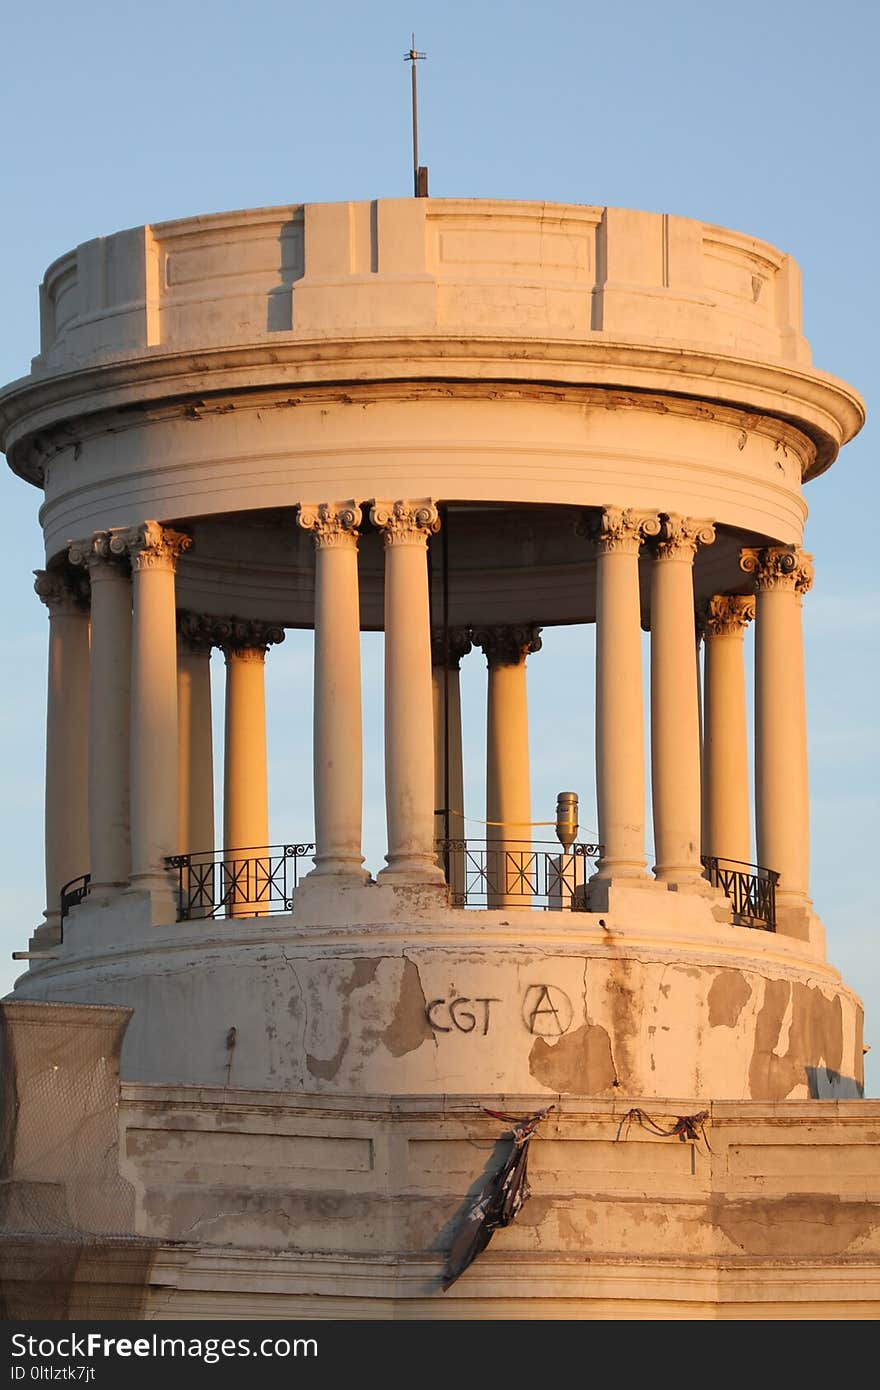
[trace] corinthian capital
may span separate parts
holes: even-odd
[[[597,520],[587,529],[590,537],[602,552],[637,554],[644,539],[658,535],[660,530],[660,521],[657,514],[612,506],[605,506]]]
[[[804,594],[812,587],[814,573],[812,556],[799,548],[791,547],[744,548],[740,555],[740,567],[746,573],[752,576],[756,590],[761,591],[779,590]]]
[[[660,536],[657,542],[656,553],[660,559],[675,559],[692,560],[696,553],[698,546],[712,544],[715,539],[715,525],[709,521],[685,517],[674,513],[668,513],[661,516]]]
[[[541,649],[540,626],[525,624],[510,626],[495,626],[473,629],[473,642],[483,650],[490,668],[501,666],[515,666],[521,664],[529,654],[536,652]]]
[[[181,650],[202,654],[209,653],[216,643],[215,636],[216,618],[186,610],[177,610],[177,629]]]
[[[384,545],[420,545],[425,543],[428,535],[439,531],[440,523],[437,508],[430,499],[417,500],[399,499],[395,501],[374,501],[371,507],[370,518],[373,525],[384,532]]]
[[[285,632],[282,626],[259,621],[229,618],[212,620],[212,642],[222,649],[227,657],[231,655],[241,658],[263,659],[269,646],[283,642],[285,637]]]
[[[111,563],[119,564],[126,559],[124,548],[113,547],[112,542],[114,537],[126,533],[112,530],[96,531],[89,537],[71,542],[68,549],[68,558],[71,565],[92,571],[99,565]]]
[[[300,506],[297,518],[298,525],[304,530],[312,532],[316,549],[343,546],[357,546],[358,531],[362,518],[361,507],[353,501],[339,503],[304,504]]]
[[[461,661],[472,649],[472,635],[469,627],[453,627],[448,629],[448,634],[441,629],[433,631],[431,639],[432,665],[436,667],[447,667],[451,670],[459,670]]]
[[[192,537],[154,521],[145,521],[139,525],[125,530],[111,532],[109,542],[111,553],[129,555],[133,570],[140,571],[151,569],[175,569],[180,555],[192,546]]]
[[[64,569],[51,571],[41,570],[34,571],[35,578],[34,589],[49,611],[50,616],[86,613],[89,606],[89,586],[87,577],[72,570]]]
[[[698,622],[701,630],[715,636],[743,635],[746,627],[755,617],[755,601],[752,595],[714,595],[702,606],[698,616]]]

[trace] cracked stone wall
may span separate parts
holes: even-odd
[[[412,1094],[474,1091],[599,1096],[621,1094],[768,1099],[859,1096],[862,1082],[861,1008],[830,967],[802,969],[721,956],[668,960],[658,947],[564,950],[558,946],[399,944],[361,939],[361,953],[299,935],[298,939],[156,956],[133,979],[122,965],[105,964],[81,980],[60,978],[52,989],[134,1008],[121,1066],[125,1079],[345,1093]]]

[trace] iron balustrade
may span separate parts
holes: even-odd
[[[87,873],[78,876],[64,884],[60,891],[60,939],[63,943],[64,923],[66,918],[71,909],[82,901],[88,895],[91,876]]]
[[[166,866],[177,873],[178,921],[219,917],[254,917],[291,911],[300,872],[300,860],[315,853],[315,845],[303,843],[225,850],[219,854],[214,850],[177,855],[166,858]]]
[[[559,843],[504,840],[442,839],[436,842],[436,851],[450,888],[452,905],[458,907],[535,907],[545,910],[586,910],[584,889],[588,876],[587,861],[598,857],[600,845],[575,842],[566,854]]]
[[[704,875],[713,886],[720,888],[731,901],[734,924],[776,932],[776,891],[779,875],[776,871],[748,863],[711,856],[702,856]]]

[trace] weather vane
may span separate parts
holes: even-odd
[[[417,80],[416,65],[417,61],[425,59],[427,55],[416,50],[414,32],[411,37],[411,48],[404,56],[404,61],[411,62],[412,90],[412,120],[414,194],[417,197],[428,197],[428,167],[419,165],[418,146]]]

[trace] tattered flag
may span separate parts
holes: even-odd
[[[511,1142],[510,1153],[496,1171],[490,1175],[470,1201],[448,1254],[442,1278],[442,1287],[445,1292],[488,1245],[495,1231],[512,1223],[530,1194],[527,1176],[527,1164],[529,1143],[541,1121],[555,1107],[551,1105],[525,1118],[520,1118],[483,1107],[485,1113],[497,1119],[514,1123],[509,1135]]]

